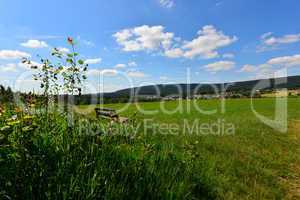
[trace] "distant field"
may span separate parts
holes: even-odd
[[[193,164],[199,168],[198,174],[212,185],[215,193],[225,199],[277,199],[284,198],[289,199],[296,198],[299,193],[300,180],[298,175],[300,167],[300,134],[299,130],[300,126],[300,98],[288,98],[288,129],[287,133],[282,133],[264,124],[256,117],[251,108],[251,100],[247,99],[238,99],[226,100],[224,113],[221,109],[222,104],[220,100],[199,100],[194,104],[188,101],[173,101],[165,102],[164,108],[170,111],[176,108],[181,108],[173,113],[165,113],[160,107],[160,102],[156,102],[132,104],[120,112],[121,116],[132,117],[137,111],[137,117],[141,124],[145,125],[144,119],[150,119],[147,129],[140,127],[139,131],[147,134],[145,137],[148,142],[154,145],[158,143],[164,146],[172,152],[179,152],[193,159]],[[186,123],[190,122],[190,126],[198,119],[199,125],[205,123],[212,124],[221,120],[221,124],[233,124],[235,129],[234,134],[228,135],[203,135],[199,134],[194,130],[189,134],[183,134],[186,127]],[[269,118],[274,118],[275,114],[275,99],[271,98],[253,99],[253,106],[256,112]],[[175,135],[173,134],[168,135],[152,134],[158,132],[156,127],[162,124],[168,126],[168,124],[177,124],[179,128]],[[77,110],[91,117],[95,116],[92,106],[79,106]],[[106,108],[120,109],[124,108],[124,104],[107,104]],[[196,107],[206,111],[212,111],[216,109],[216,112],[211,114],[204,114],[197,111]],[[156,111],[152,114],[146,114],[140,111],[142,109],[148,111]]]

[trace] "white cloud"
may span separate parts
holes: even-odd
[[[239,71],[240,72],[255,72],[257,70],[255,66],[253,65],[251,65],[247,64],[243,66]]]
[[[127,65],[125,64],[119,64],[115,65],[115,68],[126,68]]]
[[[17,72],[18,71],[17,66],[15,63],[7,63],[9,64],[1,65],[0,66],[0,71],[5,72]]]
[[[118,71],[114,69],[103,69],[105,70],[101,70],[101,74],[105,76],[116,76],[118,73]]]
[[[133,61],[131,62],[130,63],[129,61],[128,66],[132,67],[136,67],[137,65],[137,63]]]
[[[62,47],[58,47],[57,49],[61,52],[66,53],[70,53],[70,50],[68,48]]]
[[[276,50],[280,46],[293,43],[296,43],[300,41],[300,34],[289,34],[279,37],[275,37],[272,32],[267,32],[269,33],[264,33],[261,37],[261,43],[257,48],[257,52],[262,52],[272,50]]]
[[[166,49],[170,47],[174,34],[169,32],[164,32],[164,27],[162,26],[153,26],[151,27],[147,25],[142,26],[129,29],[125,29],[121,31],[116,33],[113,35],[116,39],[117,43],[122,46],[124,51],[140,51],[144,50],[149,51],[157,50],[161,48]]]
[[[281,70],[283,70],[289,67],[293,67],[300,66],[300,54],[297,55],[277,57],[273,58],[262,64],[254,66],[255,65],[247,65],[243,66],[239,72],[244,72],[253,73],[257,74],[254,76],[257,78],[263,78],[274,77],[275,72],[277,72]]]
[[[159,0],[160,5],[166,8],[172,8],[175,4],[174,0]]]
[[[136,71],[128,71],[127,74],[129,77],[134,78],[142,78],[146,77],[146,74],[142,73],[144,72]]]
[[[273,46],[271,45],[276,45],[285,44],[294,43],[300,41],[300,34],[288,34],[290,35],[285,35],[281,37],[276,37],[269,35],[265,36],[263,39],[263,43],[266,45]]]
[[[300,54],[297,55],[289,56],[278,57],[270,59],[267,63],[267,64],[279,66],[284,67],[289,67],[300,66]]]
[[[179,48],[173,48],[175,49],[166,50],[165,53],[166,56],[172,58],[178,58],[183,56],[184,54],[184,52]]]
[[[235,57],[235,55],[231,53],[225,53],[227,54],[223,54],[222,57],[225,58],[229,58],[230,59]]]
[[[229,70],[235,67],[235,62],[229,61],[220,61],[218,62],[212,63],[204,66],[204,68],[208,71],[212,72],[225,71]]]
[[[254,72],[254,76],[251,78],[260,79],[269,78],[273,78],[277,70],[272,66],[268,64],[264,64],[256,65],[258,66],[252,65],[247,64],[243,66],[238,72],[251,73],[253,74]]]
[[[20,59],[26,57],[30,57],[30,53],[29,55],[28,53],[16,50],[0,50],[0,59],[6,59],[4,60],[13,59]]]
[[[122,48],[123,51],[154,51],[163,52],[163,56],[164,55],[171,58],[177,58],[182,57],[189,58],[200,57],[205,59],[218,57],[219,55],[217,49],[227,46],[238,40],[236,36],[231,37],[226,35],[221,31],[218,31],[214,26],[210,25],[205,26],[200,30],[198,32],[198,37],[190,41],[184,41],[182,42],[181,38],[174,37],[174,33],[169,32],[165,32],[163,26],[149,26],[145,25],[143,26],[137,27],[129,29],[125,29],[118,32],[113,35],[117,42]],[[227,54],[227,57],[232,55]]]
[[[274,78],[276,76],[276,72],[277,70],[273,68],[271,68],[273,67],[267,64],[263,64],[258,66],[257,67],[257,68],[255,72],[256,74],[255,73],[255,78],[259,79],[268,78]]]
[[[231,44],[236,41],[237,41],[237,37],[235,36],[231,37],[224,35],[222,31],[217,31],[215,27],[211,25],[207,25],[202,28],[202,29],[198,31],[198,37],[189,42],[186,43],[183,47],[186,51],[183,55],[188,58],[192,58],[196,56],[199,56],[205,59],[214,58],[218,56],[218,54],[217,49],[223,47],[227,46]]]
[[[26,41],[28,42],[21,43],[21,46],[29,48],[44,48],[48,47],[47,43],[43,41],[37,40],[31,40],[33,39]]]
[[[96,58],[92,59],[87,59],[85,60],[85,64],[97,64],[101,62],[103,60],[100,58]]]
[[[90,69],[89,71],[88,69],[87,75],[90,76],[115,76],[118,74],[118,71],[114,69],[105,69],[101,70],[97,69]]]

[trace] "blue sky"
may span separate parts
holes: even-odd
[[[16,89],[29,90],[37,86],[31,80],[30,71],[18,63],[23,55],[30,55],[33,60],[36,54],[47,55],[52,47],[67,48],[66,37],[71,36],[78,41],[77,49],[81,55],[91,63],[88,82],[90,91],[97,91],[102,87],[106,92],[133,86],[161,83],[181,83],[186,82],[186,75],[190,74],[190,82],[217,82],[245,80],[272,76],[276,71],[284,69],[288,75],[300,74],[300,25],[298,21],[300,17],[300,2],[296,0],[161,0],[88,0],[84,1],[58,0],[1,0],[0,5],[0,84],[11,85]],[[99,78],[101,74],[105,77],[102,84]]]

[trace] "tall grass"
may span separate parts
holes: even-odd
[[[4,199],[109,199],[190,199],[213,198],[213,191],[208,181],[194,174],[195,167],[189,164],[192,160],[183,156],[176,146],[171,145],[160,142],[154,143],[137,136],[124,135],[116,133],[109,135],[105,134],[107,127],[103,126],[101,130],[88,132],[81,127],[87,121],[78,119],[73,127],[68,127],[66,115],[53,114],[46,117],[42,115],[35,117],[31,123],[32,129],[24,130],[25,122],[23,121],[11,128],[2,131],[6,139],[1,141],[0,180],[0,197]],[[90,127],[94,125],[99,129],[96,121],[89,121]]]

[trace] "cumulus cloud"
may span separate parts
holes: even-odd
[[[178,58],[183,56],[184,54],[183,50],[182,50],[179,48],[173,48],[175,49],[170,49],[165,51],[165,55],[168,57],[173,58]]]
[[[29,40],[27,42],[21,43],[21,46],[29,48],[44,48],[48,47],[47,43],[43,41],[38,40],[34,40],[33,39]]]
[[[163,26],[149,26],[145,25],[143,26],[137,27],[129,29],[125,29],[116,33],[113,35],[117,42],[122,48],[123,51],[155,51],[162,52],[167,57],[174,58],[178,58],[182,57],[191,59],[195,57],[200,57],[205,59],[214,58],[219,56],[218,49],[229,45],[238,40],[236,36],[231,37],[226,35],[221,31],[217,30],[214,26],[210,25],[205,26],[200,30],[198,32],[198,36],[194,39],[190,41],[184,41],[182,42],[181,38],[174,37],[174,33],[169,32],[165,32]],[[232,54],[226,54],[227,57],[232,56]]]
[[[116,33],[113,35],[115,38],[118,44],[122,46],[124,51],[140,51],[145,50],[150,51],[157,50],[161,48],[165,49],[169,47],[172,41],[174,34],[169,32],[164,32],[164,27],[162,26],[153,26],[151,27],[147,25],[142,26],[129,29],[125,29],[121,31]]]
[[[86,59],[85,62],[87,64],[97,64],[101,62],[103,60],[100,58],[96,58],[92,59]]]
[[[20,59],[26,57],[30,57],[30,53],[29,55],[28,53],[16,50],[0,50],[0,59],[8,60],[11,59]]]
[[[3,72],[17,72],[18,71],[17,66],[15,63],[7,63],[9,64],[0,65],[0,71]]]
[[[285,35],[281,37],[275,37],[270,35],[266,37],[263,39],[263,43],[270,46],[272,45],[276,45],[285,44],[294,43],[300,41],[300,34],[288,34],[290,35]]]
[[[160,5],[163,7],[168,8],[172,8],[175,4],[176,3],[172,0],[159,0]]]
[[[289,67],[300,66],[300,54],[297,55],[289,56],[278,57],[270,59],[267,63],[267,64],[279,66],[284,67]]]
[[[218,56],[218,54],[217,49],[223,47],[227,46],[231,44],[236,41],[237,41],[237,37],[235,36],[231,37],[224,35],[225,34],[221,31],[217,31],[215,27],[211,25],[207,25],[202,28],[202,29],[198,31],[198,37],[186,43],[183,47],[186,51],[183,55],[188,58],[192,58],[196,56],[199,56],[206,59],[210,58],[214,58]]]
[[[213,72],[226,71],[231,69],[235,67],[235,62],[229,61],[217,61],[219,62],[212,63],[204,66],[204,68],[208,71]]]
[[[274,77],[274,74],[279,71],[282,70],[283,70],[289,67],[295,67],[300,66],[300,54],[296,55],[288,56],[277,57],[270,59],[266,62],[262,64],[256,65],[247,65],[243,66],[239,72],[254,73],[256,78],[263,78]]]
[[[142,78],[146,77],[146,74],[142,73],[144,72],[136,71],[128,71],[127,74],[129,77],[134,78]]]
[[[300,41],[300,34],[289,34],[279,37],[275,37],[272,32],[267,32],[269,33],[264,33],[261,37],[261,44],[258,46],[257,50],[258,52],[262,52],[272,50],[278,49],[278,47],[284,45],[294,43],[296,43]]]

